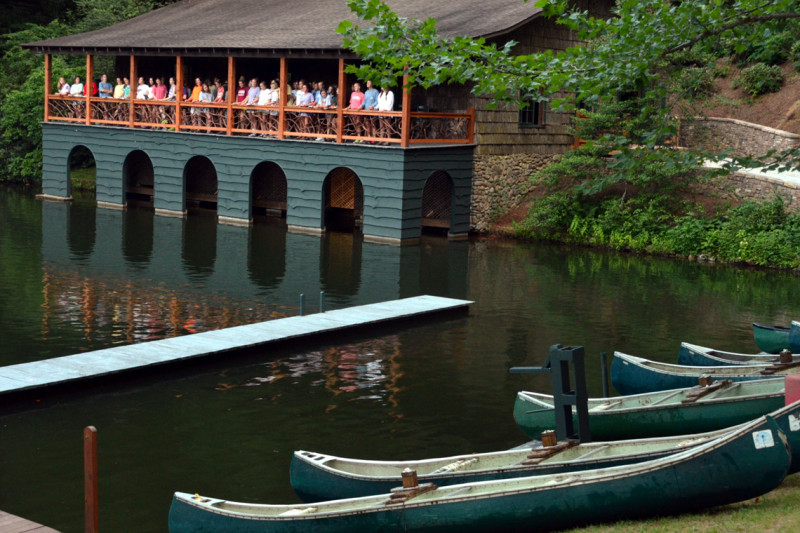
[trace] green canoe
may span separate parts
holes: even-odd
[[[703,434],[607,442],[577,443],[577,441],[563,442],[551,447],[527,446],[505,451],[471,454],[411,461],[377,461],[345,458],[301,450],[294,452],[290,469],[290,483],[299,497],[307,502],[356,497],[387,493],[401,482],[401,472],[407,469],[416,471],[420,483],[433,483],[440,487],[464,483],[579,471],[641,462],[665,456],[693,446],[697,446],[719,436],[727,430],[722,430]]]
[[[662,458],[637,464],[581,472],[462,484],[439,488],[431,484],[424,484],[382,495],[310,504],[270,505],[235,502],[182,493],[174,493],[168,519],[170,533],[267,533],[301,533],[402,532],[406,531],[451,532],[530,530],[554,530],[583,524],[693,511],[757,497],[776,488],[787,474],[792,459],[784,435],[771,417],[762,417],[701,446]]]
[[[677,364],[689,366],[723,366],[746,365],[756,365],[756,364],[768,366],[774,364],[779,363],[779,355],[763,353],[755,354],[749,354],[730,352],[713,349],[682,342]],[[800,353],[793,354],[793,361],[800,362]]]
[[[707,377],[714,380],[746,381],[767,379],[773,377],[782,377],[789,374],[800,372],[800,363],[764,365],[760,364],[725,366],[688,366],[664,363],[630,355],[615,351],[611,366],[611,380],[615,388],[620,394],[627,395],[689,387],[698,383],[700,377]]]
[[[768,325],[753,323],[754,340],[759,349],[766,353],[777,354],[783,349],[789,349],[789,341],[790,327],[775,325]]]
[[[785,404],[784,380],[780,378],[734,383],[709,390],[700,386],[641,394],[588,400],[589,428],[593,440],[613,440],[699,433],[728,427],[746,422],[780,408]],[[532,438],[539,438],[542,431],[556,427],[552,396],[525,391],[518,393],[514,408],[514,418],[519,427]],[[683,401],[695,397],[695,401]],[[577,416],[574,421],[577,428]],[[702,392],[708,393],[697,397]]]

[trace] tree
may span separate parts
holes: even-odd
[[[732,51],[741,53],[747,46],[764,38],[764,32],[747,30],[777,22],[800,18],[800,0],[618,0],[613,17],[607,19],[594,17],[573,7],[569,0],[539,0],[531,3],[543,9],[543,14],[572,29],[585,44],[562,51],[515,55],[513,41],[500,46],[480,38],[444,38],[438,35],[435,20],[418,21],[399,17],[383,0],[348,0],[349,8],[366,24],[340,23],[338,30],[343,36],[344,46],[359,55],[365,62],[349,69],[360,76],[391,83],[407,74],[409,87],[456,83],[471,84],[474,95],[491,97],[495,105],[504,102],[522,105],[525,99],[549,99],[555,107],[568,110],[579,104],[591,105],[612,101],[618,94],[636,89],[644,93],[648,102],[666,99],[684,71],[687,54],[697,57],[711,57],[718,52],[721,38],[731,42]],[[674,123],[653,120],[653,129],[642,132],[638,145],[654,150],[674,131]],[[772,165],[781,169],[796,168],[800,165],[800,155],[796,149],[774,155],[784,163]],[[618,159],[625,159],[630,139],[618,135],[613,141],[622,149]],[[646,104],[641,110],[644,122],[655,110]],[[760,159],[739,162],[752,165],[764,164]]]

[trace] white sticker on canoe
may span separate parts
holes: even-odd
[[[756,449],[768,448],[774,446],[774,440],[773,435],[771,430],[765,430],[761,431],[753,432],[753,437]]]
[[[789,417],[789,423],[790,431],[800,431],[800,416],[790,414]]]

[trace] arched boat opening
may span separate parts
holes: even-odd
[[[194,156],[186,164],[184,168],[184,176],[185,198],[186,208],[197,208],[216,211],[217,207],[217,174],[216,169],[213,164],[207,157],[201,156]]]
[[[451,208],[454,191],[453,181],[448,173],[444,171],[435,171],[427,180],[423,189],[421,227],[424,233],[446,236],[451,226]]]
[[[354,171],[344,167],[338,167],[330,172],[326,177],[323,185],[324,203],[324,226],[327,231],[348,232],[353,232],[362,227],[363,221],[363,209],[364,203],[362,183]]]
[[[256,218],[285,219],[287,206],[287,181],[285,173],[279,165],[273,162],[267,161],[257,164],[251,174],[251,217]]]
[[[154,200],[154,170],[152,162],[149,156],[144,151],[136,150],[128,154],[123,165],[123,176],[125,192],[125,203],[129,205],[133,205],[152,208]]]
[[[96,160],[92,151],[87,147],[83,145],[77,145],[72,148],[68,157],[68,179],[67,187],[68,195],[71,196],[74,188],[80,190],[93,190],[96,182]]]

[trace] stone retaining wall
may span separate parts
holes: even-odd
[[[752,200],[760,201],[765,200],[771,200],[776,193],[787,202],[787,210],[796,213],[800,213],[800,184],[789,182],[784,182],[778,179],[766,176],[750,174],[743,172],[737,172],[729,175],[714,178],[708,182],[696,184],[693,188],[696,192],[715,196],[736,203],[740,203]]]
[[[721,152],[727,149],[733,149],[733,155],[740,156],[758,156],[766,154],[770,150],[781,150],[800,146],[800,135],[739,120],[724,118],[696,118],[681,124],[679,140],[680,146],[691,148],[701,148],[714,152]]]
[[[517,207],[533,187],[530,177],[533,173],[541,169],[553,160],[553,155],[524,153],[507,155],[475,155],[472,189],[471,226],[472,231],[485,232],[490,229],[491,223],[513,208]]]

